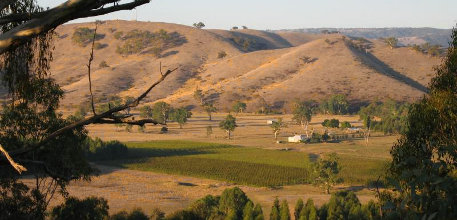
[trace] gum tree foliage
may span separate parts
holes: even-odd
[[[313,111],[315,107],[314,103],[304,101],[306,102],[296,102],[293,107],[293,118],[292,118],[296,123],[301,125],[306,131],[308,130],[308,126],[312,118]]]
[[[337,95],[333,95],[327,99],[323,101],[320,105],[321,111],[326,114],[339,115],[348,113],[349,107],[349,103],[347,100],[345,95],[339,94]]]
[[[168,103],[161,101],[156,103],[155,103],[152,109],[152,118],[158,121],[159,122],[166,124],[167,120],[169,119],[169,115],[172,110],[172,108]]]
[[[230,114],[228,115],[227,115],[225,119],[219,123],[219,126],[221,129],[226,131],[229,140],[231,138],[231,134],[235,129],[237,126],[236,122],[236,118]]]
[[[170,119],[173,121],[178,123],[181,129],[182,129],[183,125],[187,123],[188,118],[191,118],[192,114],[191,112],[184,107],[180,107],[182,108],[173,109],[170,114]]]
[[[390,177],[397,191],[384,197],[385,203],[384,207],[395,207],[400,218],[414,218],[457,219],[457,178],[456,173],[457,163],[457,63],[457,29],[453,29],[452,40],[445,59],[441,65],[436,70],[436,76],[431,80],[430,91],[421,101],[412,105],[407,118],[407,130],[391,149],[392,161],[389,170]]]
[[[206,112],[209,118],[209,121],[213,120],[212,119],[212,113],[216,112],[217,110],[217,109],[214,105],[214,103],[210,102],[208,102],[203,105],[203,108],[205,112]]]
[[[359,112],[360,119],[365,122],[365,127],[367,127],[369,121],[370,125],[370,128],[376,131],[380,131],[386,134],[400,134],[405,132],[407,127],[407,118],[410,104],[404,103],[400,103],[393,100],[388,100],[382,103],[374,102],[367,106],[362,108]],[[380,118],[382,120],[374,120],[374,117]]]
[[[148,0],[139,0],[114,6],[106,5],[115,1],[105,0],[98,1],[84,0],[70,0],[54,8],[44,10],[33,0],[6,0],[0,2],[0,56],[1,83],[7,88],[10,97],[5,104],[0,113],[0,140],[1,148],[5,150],[0,156],[0,211],[2,219],[44,219],[46,209],[56,191],[67,197],[66,185],[72,180],[87,180],[94,171],[87,162],[84,155],[86,145],[83,144],[87,137],[87,132],[83,126],[76,126],[72,129],[64,130],[49,138],[51,134],[75,122],[79,118],[73,117],[65,118],[55,111],[59,108],[59,102],[63,95],[63,90],[49,75],[50,64],[53,60],[52,51],[53,47],[54,29],[65,22],[79,18],[105,14],[120,10],[127,10],[149,2]],[[35,179],[36,184],[28,186],[19,181],[20,172],[25,172],[30,177]],[[5,157],[7,151],[11,158]]]
[[[226,215],[228,215],[232,212],[236,217],[236,219],[242,219],[243,214],[243,210],[248,202],[250,202],[249,198],[246,195],[240,188],[236,187],[234,188],[224,190],[220,198],[219,203],[219,211],[220,211]]]
[[[59,205],[53,208],[51,214],[50,219],[55,220],[80,219],[106,219],[108,216],[108,211],[109,207],[107,202],[104,198],[91,197],[81,200],[77,198],[73,197],[69,197],[64,204]]]
[[[314,165],[314,170],[315,180],[314,184],[315,184],[323,188],[327,194],[330,194],[330,190],[333,186],[339,182],[340,182],[340,178],[338,176],[339,172],[341,168],[339,164],[339,158],[336,153],[332,153],[327,156],[327,158],[319,158],[319,159]]]
[[[237,102],[233,104],[232,109],[233,113],[234,111],[236,115],[238,113],[243,113],[243,111],[245,111],[247,107],[246,103],[240,102],[242,101],[237,101]]]
[[[277,121],[273,121],[273,122],[270,126],[273,130],[274,135],[276,140],[277,140],[277,138],[281,129],[287,127],[285,123],[284,123],[282,118],[278,118]]]

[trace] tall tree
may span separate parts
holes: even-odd
[[[209,118],[209,121],[213,120],[212,119],[212,113],[216,112],[217,110],[217,109],[212,102],[208,102],[203,105],[203,108],[207,114]]]
[[[294,104],[293,111],[293,120],[297,123],[301,125],[308,135],[308,126],[311,121],[313,112],[313,103],[311,102],[297,102]]]
[[[270,216],[270,220],[281,220],[280,212],[280,208],[279,199],[276,197],[274,201],[274,203],[271,209]]]
[[[273,124],[272,122],[271,127],[273,130],[274,135],[276,140],[277,140],[278,135],[282,128],[286,127],[286,124],[284,123],[282,118],[278,118],[277,121],[273,121]]]
[[[287,200],[283,200],[281,203],[280,210],[280,219],[283,220],[288,220],[292,219],[290,217],[290,212]]]
[[[457,28],[452,31],[452,39],[446,57],[440,67],[436,68],[436,75],[432,80],[430,86],[430,93],[417,103],[412,105],[407,120],[408,127],[403,135],[392,148],[391,153],[393,159],[390,166],[389,173],[398,191],[393,202],[400,211],[402,218],[412,214],[415,218],[457,219],[457,180],[455,175],[457,164],[457,39]]]
[[[169,119],[169,115],[172,109],[170,105],[168,103],[161,101],[156,103],[155,103],[152,110],[153,116],[153,118],[159,122],[166,124],[167,120]]]
[[[191,118],[192,114],[190,111],[183,107],[182,108],[174,109],[172,110],[171,115],[171,120],[172,120],[178,123],[181,129],[183,128],[183,125],[187,123],[188,118]]]
[[[327,194],[330,194],[330,190],[334,185],[340,181],[340,179],[338,176],[339,172],[341,168],[339,162],[339,158],[336,153],[333,153],[329,155],[328,154],[327,158],[319,158],[319,159],[314,165],[315,184],[323,188]]]
[[[237,126],[236,122],[236,118],[229,114],[224,120],[219,123],[219,127],[224,130],[226,131],[229,140],[231,138],[231,134],[235,129]]]

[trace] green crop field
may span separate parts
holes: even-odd
[[[241,184],[259,186],[274,186],[298,184],[311,182],[311,163],[308,154],[302,152],[259,149],[222,144],[205,143],[185,141],[155,141],[153,142],[128,143],[129,155],[124,160],[106,161],[102,163],[136,170],[160,172],[221,180]],[[347,183],[354,184],[364,184],[377,179],[378,175],[382,172],[385,161],[359,158],[344,155],[340,160],[344,168],[340,173]]]

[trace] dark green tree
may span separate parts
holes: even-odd
[[[235,216],[235,219],[242,219],[243,215],[243,210],[249,201],[248,197],[246,195],[240,188],[236,187],[234,188],[224,190],[220,198],[219,203],[219,211],[223,212],[225,215],[229,215],[231,211]]]
[[[304,207],[304,203],[302,199],[300,198],[299,198],[296,203],[294,210],[294,218],[297,220],[300,218],[300,214]]]
[[[236,122],[236,118],[229,114],[224,120],[219,123],[219,126],[221,129],[226,131],[229,140],[231,138],[231,134],[235,129],[237,126]]]
[[[237,102],[233,104],[232,109],[233,113],[234,111],[236,115],[238,113],[243,113],[243,111],[245,111],[247,107],[246,103],[245,103],[238,101]]]
[[[392,161],[389,170],[389,175],[397,189],[395,194],[391,196],[390,204],[394,204],[402,218],[411,217],[415,218],[457,219],[457,181],[456,177],[457,155],[456,145],[457,135],[457,28],[452,31],[452,39],[446,57],[440,67],[436,68],[436,75],[431,81],[429,94],[417,103],[412,105],[407,119],[407,130],[391,149]]]
[[[256,204],[256,205],[253,212],[254,220],[264,220],[263,210],[262,209],[260,204]]]
[[[102,198],[94,197],[89,197],[83,200],[80,200],[74,197],[69,197],[71,198],[66,199],[65,203],[61,205],[57,206],[52,209],[51,215],[51,219],[56,220],[78,219],[85,220],[93,220],[104,219],[108,217],[108,211],[109,207],[106,200]]]
[[[207,114],[209,118],[209,121],[213,120],[212,119],[212,113],[216,112],[217,110],[217,109],[212,102],[207,102],[209,103],[206,103],[202,106],[204,110]]]
[[[308,126],[311,121],[314,107],[314,104],[311,102],[296,102],[293,107],[293,119],[296,123],[301,125],[304,129],[307,133],[308,131]]]
[[[207,195],[191,204],[189,208],[195,215],[199,217],[199,219],[210,219],[210,217],[216,213],[217,213],[219,204],[219,197],[215,197],[211,195]]]
[[[197,22],[199,23],[194,23],[193,26],[198,29],[201,29],[205,27],[205,24],[202,22]]]
[[[154,119],[159,122],[166,124],[167,120],[169,119],[169,115],[172,109],[170,105],[167,103],[162,101],[160,102],[155,103],[152,109],[153,119]]]
[[[283,200],[281,203],[280,208],[280,219],[283,220],[288,220],[292,219],[290,217],[290,212],[287,200]]]
[[[277,138],[281,129],[286,127],[288,126],[284,123],[282,118],[278,118],[277,121],[273,121],[273,122],[270,126],[273,130],[274,135],[276,140],[277,140]]]
[[[249,200],[246,204],[246,205],[243,210],[243,220],[254,220],[255,216],[254,215],[254,204],[250,201]]]
[[[327,194],[330,194],[330,189],[341,180],[338,176],[339,172],[341,168],[339,164],[339,159],[336,153],[331,153],[331,154],[326,157],[328,158],[319,158],[319,159],[314,165],[314,171],[315,179],[314,184],[315,184],[323,188]]]
[[[191,112],[184,107],[180,107],[182,108],[174,109],[172,111],[170,117],[171,120],[177,122],[179,125],[182,130],[183,125],[187,123],[188,118],[191,118],[192,114]]]
[[[274,201],[274,203],[271,209],[270,216],[270,220],[281,220],[280,212],[280,208],[279,199],[276,197]]]

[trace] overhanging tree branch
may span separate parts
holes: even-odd
[[[106,8],[102,8],[105,4],[116,2],[113,0],[68,0],[68,1],[54,8],[45,11],[30,15],[24,14],[15,16],[11,15],[10,19],[4,20],[0,19],[0,24],[6,24],[11,22],[24,21],[28,21],[23,24],[16,27],[0,35],[0,54],[4,53],[10,49],[20,45],[37,36],[56,28],[58,26],[67,22],[75,19],[101,15],[122,10],[130,10],[141,5],[149,3],[151,0],[133,0],[132,2],[113,6]]]

